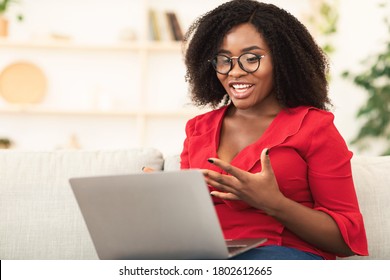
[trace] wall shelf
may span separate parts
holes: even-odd
[[[20,60],[32,62],[42,69],[48,81],[48,89],[42,102],[29,106],[9,104],[3,101],[0,93],[0,136],[12,138],[23,149],[56,146],[69,136],[76,134],[85,148],[104,148],[108,147],[123,148],[134,146],[154,146],[167,153],[178,153],[185,135],[184,127],[187,120],[204,111],[187,105],[190,101],[187,96],[188,89],[184,79],[185,71],[182,54],[182,43],[165,38],[159,41],[151,41],[149,15],[150,8],[161,11],[175,11],[179,17],[196,17],[201,13],[197,11],[188,12],[188,1],[149,0],[125,1],[113,0],[113,6],[120,5],[116,10],[107,13],[105,5],[97,2],[93,13],[88,13],[88,25],[78,26],[85,18],[85,10],[91,8],[87,2],[79,1],[61,4],[60,13],[51,0],[43,0],[36,4],[27,7],[31,9],[26,11],[26,19],[30,21],[27,28],[33,30],[34,25],[46,29],[42,32],[32,33],[33,36],[12,36],[8,38],[0,38],[0,75],[3,68],[10,64]],[[106,28],[114,30],[133,30],[136,40],[120,41],[119,32],[115,40],[112,32],[107,32]],[[73,28],[74,22],[63,23],[68,19],[62,16],[65,10],[72,10],[72,17],[79,19]],[[65,39],[43,34],[71,34]],[[110,22],[101,22],[101,15],[111,16]],[[117,23],[108,27],[116,16],[122,16]],[[51,30],[52,26],[62,25],[63,29]],[[50,17],[46,17],[47,7],[51,7]],[[89,31],[95,32],[96,37],[90,36]],[[55,24],[48,24],[47,20],[52,20]],[[109,37],[99,36],[103,33]]]
[[[117,110],[113,111],[109,110],[73,110],[60,108],[56,109],[52,108],[15,107],[14,107],[7,108],[0,108],[0,114],[35,115],[53,115],[76,116],[87,116],[128,117],[139,117],[152,118],[191,117],[197,115],[203,111],[193,109],[187,110],[150,110],[146,111],[126,110]]]
[[[21,41],[10,40],[4,39],[0,39],[0,48],[19,49],[36,49],[40,50],[45,49],[68,50],[84,50],[107,51],[177,51],[181,51],[181,43],[173,41],[161,42],[152,42],[154,41],[146,42],[134,42],[100,43],[88,43],[67,41],[45,40]]]

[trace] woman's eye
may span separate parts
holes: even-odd
[[[230,64],[230,59],[228,58],[220,58],[222,59],[218,59],[218,63],[221,64]]]
[[[257,63],[258,59],[258,57],[254,56],[253,57],[249,57],[245,60],[249,63]]]

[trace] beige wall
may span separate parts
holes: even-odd
[[[46,97],[40,106],[44,108],[58,108],[87,110],[107,107],[111,111],[137,110],[143,97],[149,111],[158,110],[174,111],[188,108],[187,88],[184,79],[184,68],[179,51],[156,51],[148,54],[154,63],[147,66],[148,79],[141,79],[140,74],[142,61],[138,52],[115,51],[105,50],[101,51],[80,49],[71,50],[57,49],[53,50],[21,48],[17,49],[0,49],[0,70],[9,64],[21,59],[33,61],[45,70],[49,85]],[[167,0],[163,1],[151,0],[115,0],[109,1],[93,0],[23,0],[20,5],[15,5],[9,14],[11,21],[10,40],[23,41],[43,41],[53,34],[69,36],[73,42],[96,45],[117,42],[120,37],[132,30],[137,38],[146,38],[144,21],[146,14],[146,7],[152,7],[157,10],[165,10],[170,9],[176,11],[183,26],[188,26],[197,16],[224,1]],[[27,114],[5,113],[3,108],[8,108],[9,104],[0,98],[0,133],[0,137],[11,137],[16,143],[15,147],[23,149],[52,149],[68,146],[71,136],[75,134],[83,148],[92,149],[104,148],[108,149],[123,148],[142,145],[157,147],[167,154],[179,153],[184,139],[184,125],[189,116],[178,116],[152,117],[147,120],[141,144],[139,135],[135,135],[139,124],[136,119],[128,116],[83,115]],[[380,0],[339,0],[340,18],[338,32],[334,39],[336,51],[331,57],[332,78],[330,93],[335,106],[336,124],[347,141],[353,137],[358,129],[355,117],[357,109],[365,99],[365,93],[350,82],[339,77],[344,70],[358,71],[361,67],[359,62],[379,50],[387,31],[382,20],[384,12],[377,7]],[[265,1],[273,3],[288,10],[302,20],[310,13],[311,5],[310,1],[294,0]],[[21,24],[14,21],[13,15],[20,12],[25,15],[25,21]],[[139,95],[143,83],[147,83],[146,98]],[[377,151],[369,151],[370,155]]]

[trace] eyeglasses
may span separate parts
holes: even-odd
[[[237,61],[241,69],[248,73],[256,72],[260,65],[260,60],[266,55],[260,55],[252,53],[244,53],[239,56],[233,57],[228,57],[227,55],[221,54],[216,55],[213,59],[209,60],[216,72],[221,74],[226,75],[232,70],[233,66],[233,59],[237,59]]]

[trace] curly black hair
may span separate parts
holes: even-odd
[[[189,28],[184,37],[185,50],[184,57],[186,68],[186,80],[189,84],[189,90],[191,98],[195,105],[217,107],[222,103],[226,104],[229,100],[227,93],[218,79],[215,71],[208,61],[217,53],[226,33],[235,26],[245,23],[252,23],[269,46],[273,62],[274,94],[282,107],[291,108],[303,105],[310,106],[326,110],[331,103],[328,94],[328,85],[326,77],[329,67],[326,55],[317,44],[304,25],[288,12],[271,4],[267,4],[252,0],[234,0],[225,3],[199,17]]]

